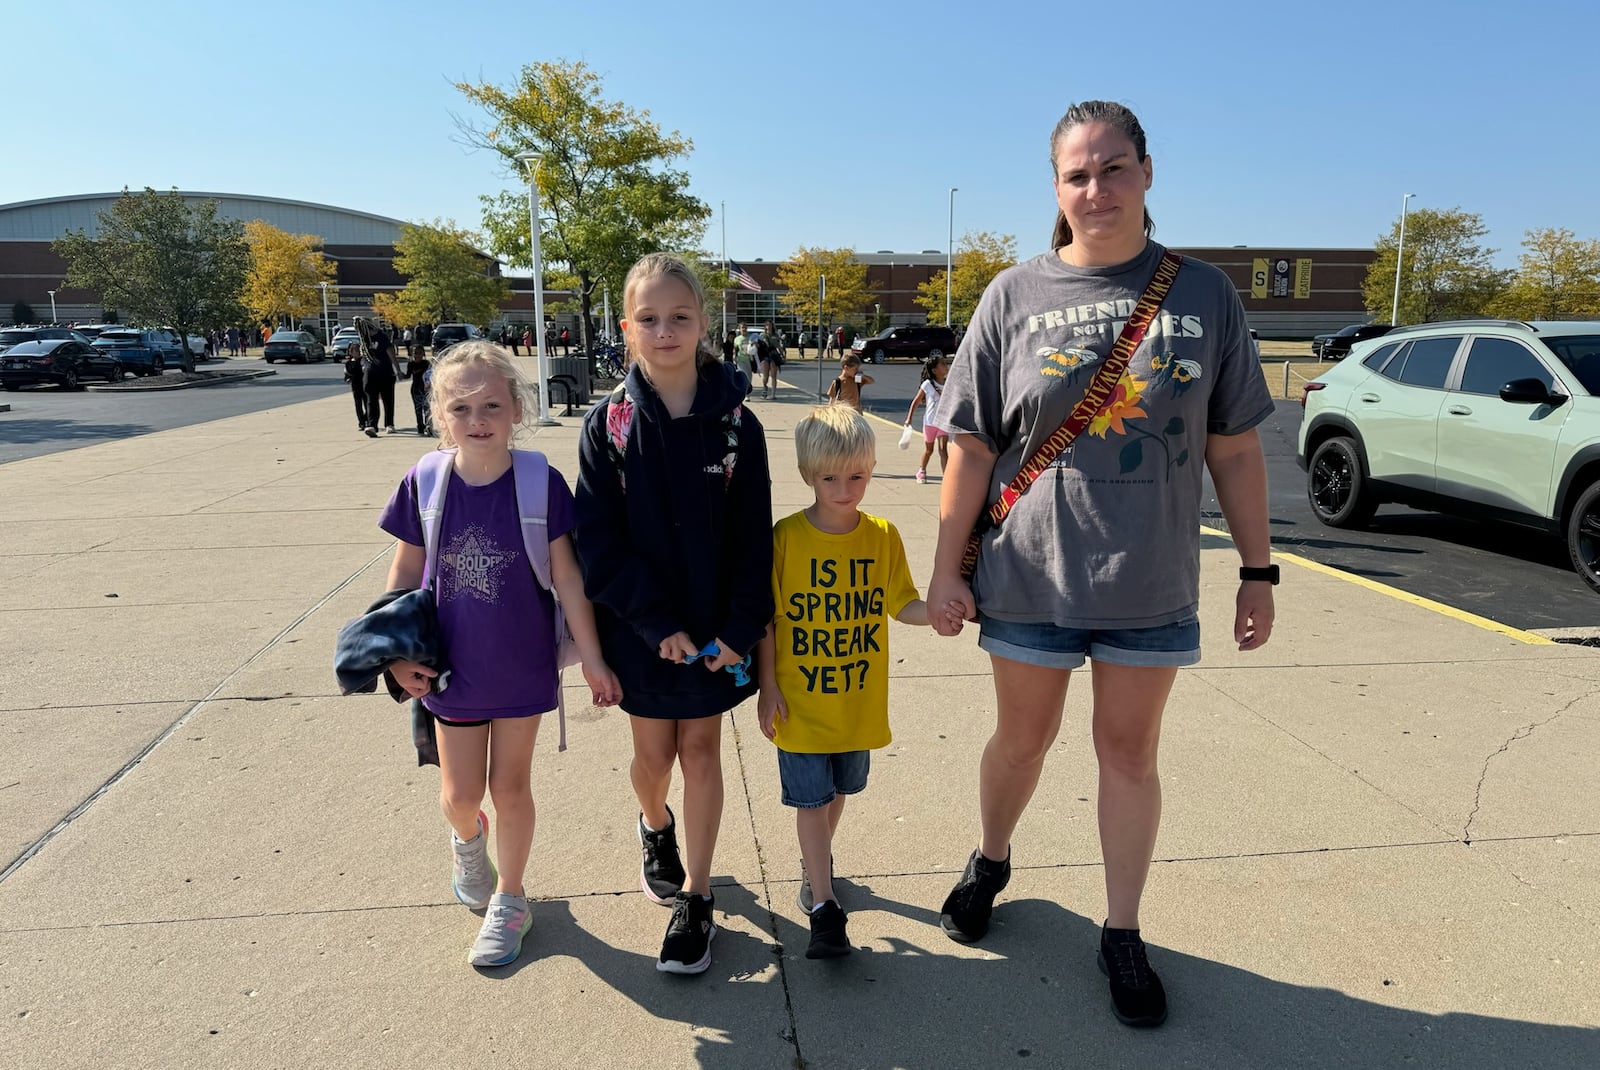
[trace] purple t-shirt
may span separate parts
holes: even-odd
[[[537,582],[523,548],[513,469],[484,487],[467,484],[452,468],[441,525],[436,596],[441,632],[451,673],[447,689],[424,699],[428,709],[448,720],[478,720],[535,715],[556,708],[558,681],[554,663],[553,598]],[[379,527],[407,544],[424,545],[414,468],[404,478],[380,516]],[[563,475],[550,467],[546,530],[552,542],[573,531],[574,500]]]

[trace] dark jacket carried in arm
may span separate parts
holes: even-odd
[[[604,402],[593,407],[584,420],[577,491],[575,544],[605,657],[622,682],[624,711],[646,717],[702,716],[726,711],[755,693],[756,679],[739,688],[730,672],[709,673],[702,663],[684,665],[663,660],[657,651],[662,639],[685,630],[698,649],[719,638],[741,655],[752,652],[773,616],[771,487],[763,430],[753,413],[743,407],[747,381],[737,370],[716,362],[701,368],[691,415],[673,420],[637,365],[630,370],[623,386],[633,413],[619,472],[608,422],[621,420],[624,407]],[[725,414],[737,412],[736,426]]]

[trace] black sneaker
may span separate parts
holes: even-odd
[[[686,879],[686,873],[681,862],[675,834],[676,826],[674,815],[668,806],[669,824],[664,830],[654,831],[647,828],[640,813],[637,825],[642,854],[640,885],[645,895],[655,904],[671,907]]]
[[[941,908],[940,924],[947,937],[965,943],[980,940],[987,932],[995,898],[1008,884],[1011,872],[1009,853],[1003,862],[993,862],[976,850],[972,854],[959,881],[949,894]]]
[[[1100,970],[1109,978],[1114,1014],[1122,1024],[1137,1027],[1153,1027],[1162,1024],[1167,1016],[1167,1005],[1163,985],[1147,961],[1146,949],[1137,929],[1115,929],[1103,926],[1097,961]]]
[[[712,918],[714,899],[703,898],[699,894],[680,892],[675,895],[673,913],[667,929],[657,966],[657,971],[681,974],[700,974],[709,967],[711,960],[711,943],[717,930]]]
[[[846,933],[847,916],[835,900],[828,900],[810,914],[811,937],[806,953],[808,959],[834,958],[849,954],[852,950]]]

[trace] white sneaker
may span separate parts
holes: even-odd
[[[509,965],[519,957],[525,935],[531,927],[531,914],[526,898],[506,893],[494,893],[490,899],[482,926],[469,954],[469,965],[484,967]]]

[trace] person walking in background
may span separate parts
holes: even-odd
[[[777,745],[782,803],[794,809],[803,865],[797,901],[811,928],[807,958],[831,958],[848,954],[847,916],[835,898],[832,846],[847,798],[865,789],[872,750],[888,746],[889,619],[917,626],[929,625],[929,613],[912,580],[902,540],[894,524],[859,510],[875,466],[875,432],[860,413],[839,405],[816,409],[794,428],[799,473],[815,494],[811,506],[778,521],[773,530],[772,592],[781,611],[765,631],[757,657],[760,685],[758,720],[762,733]],[[846,618],[851,634],[881,636],[848,653],[811,644],[817,628],[841,619],[823,608],[832,599],[860,608]]]
[[[948,358],[942,355],[928,357],[924,360],[918,392],[912,399],[905,421],[905,426],[911,429],[916,410],[924,405],[923,428],[924,447],[915,473],[916,480],[920,485],[927,482],[926,468],[936,448],[939,457],[941,474],[947,469],[949,436],[937,423],[938,407],[949,366]]]
[[[353,397],[358,429],[366,433],[368,425],[364,365],[360,342],[351,341],[343,354],[344,381],[349,384]]]
[[[431,379],[431,365],[422,346],[418,345],[412,347],[406,375],[410,385],[410,392],[416,419],[416,433],[420,436],[435,434],[429,390]]]
[[[560,329],[559,340],[562,347],[563,356],[570,356],[571,333],[568,327],[564,326]]]
[[[711,868],[723,807],[721,752],[722,715],[754,693],[754,680],[743,668],[773,616],[770,478],[762,426],[744,406],[745,381],[697,343],[707,333],[706,300],[698,274],[680,258],[652,253],[633,265],[621,295],[631,364],[622,384],[585,416],[580,443],[576,541],[604,655],[619,677],[633,737],[632,783],[637,798],[641,888],[650,901],[673,909],[657,963],[660,972],[702,973],[710,966],[714,924]],[[675,763],[683,775],[684,856],[679,855],[678,820],[667,803]]]
[[[530,356],[535,355],[535,343],[531,327],[525,327],[522,336],[522,344]]]
[[[860,358],[853,353],[845,355],[841,362],[841,373],[831,381],[827,391],[827,396],[830,401],[847,406],[859,412],[863,410],[862,392],[864,387],[874,384],[875,378],[863,372]]]
[[[458,343],[442,359],[432,385],[442,418],[441,446],[452,451],[441,515],[430,533],[423,518],[417,465],[406,473],[380,517],[380,527],[398,540],[386,586],[389,591],[428,589],[433,592],[439,630],[451,664],[448,685],[435,690],[437,670],[410,660],[394,661],[387,672],[410,695],[420,701],[435,723],[440,769],[440,807],[451,829],[452,889],[461,904],[485,914],[467,961],[477,967],[504,966],[518,959],[531,919],[524,879],[536,822],[530,768],[542,714],[557,708],[560,683],[555,601],[536,576],[522,535],[512,442],[528,408],[528,390],[502,349],[482,339]],[[565,479],[552,467],[542,508],[549,548],[549,577],[578,650],[594,705],[610,706],[620,698],[616,676],[606,666],[572,545],[573,499]],[[490,830],[481,806],[486,791],[495,802],[495,868],[487,843]]]
[[[1109,981],[1113,1013],[1125,1025],[1156,1026],[1167,1018],[1167,997],[1141,937],[1139,911],[1163,807],[1157,759],[1162,717],[1179,668],[1199,661],[1199,525],[1205,464],[1242,564],[1231,638],[1245,652],[1268,642],[1274,621],[1265,465],[1256,427],[1273,413],[1235,285],[1220,269],[1172,254],[1151,240],[1146,200],[1154,170],[1140,121],[1120,103],[1090,101],[1072,105],[1049,137],[1058,215],[1051,251],[1003,271],[984,292],[939,401],[939,421],[951,434],[950,463],[943,482],[930,603],[955,602],[980,625],[979,644],[991,657],[998,711],[979,765],[980,839],[940,912],[940,925],[954,941],[976,941],[987,933],[995,897],[1009,882],[1013,833],[1034,791],[1061,722],[1072,670],[1092,660],[1091,732],[1099,770],[1098,815],[1107,904],[1096,960]],[[1083,313],[1075,324],[1060,322],[1061,307]],[[988,520],[976,545],[968,544],[981,515]]]
[[[394,359],[393,347],[388,335],[374,324],[366,336],[367,352],[362,366],[366,395],[367,436],[377,437],[379,413],[381,408],[384,429],[391,434],[396,433],[394,418],[395,388],[398,376],[398,369]]]
[[[228,327],[226,333],[227,345],[230,357],[237,357],[239,353],[239,339],[240,333],[238,327]]]

